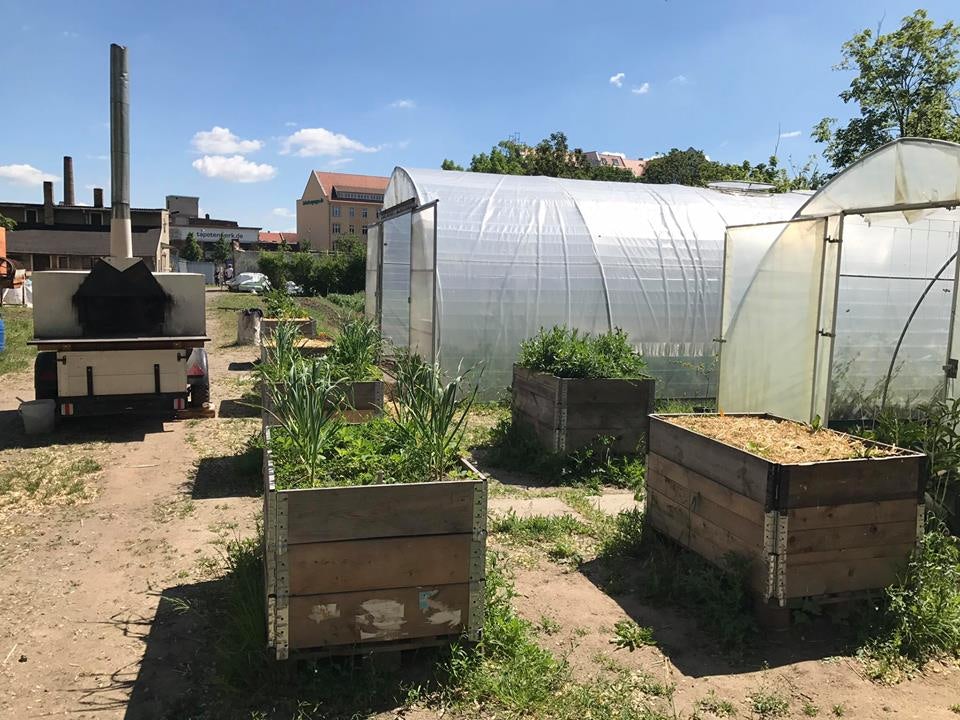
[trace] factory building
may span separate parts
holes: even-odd
[[[104,206],[103,188],[93,188],[91,204],[78,202],[75,195],[72,157],[66,156],[63,161],[63,200],[55,204],[53,182],[43,182],[43,201],[36,203],[17,203],[0,201],[0,214],[15,220],[18,227],[7,236],[7,255],[22,268],[31,271],[63,269],[90,269],[99,258],[110,255],[110,228],[111,208]],[[165,271],[170,270],[170,245],[168,211],[162,208],[154,209],[131,208],[134,255],[143,259],[150,270]]]

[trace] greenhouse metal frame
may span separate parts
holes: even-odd
[[[732,226],[726,232],[720,332],[718,406],[724,412],[767,412],[801,421],[858,420],[891,406],[903,411],[932,400],[956,397],[957,360],[960,356],[957,307],[960,272],[957,256],[960,244],[960,144],[907,137],[883,146],[841,172],[805,203],[789,221]]]

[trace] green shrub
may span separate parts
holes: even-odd
[[[562,326],[554,326],[550,331],[542,329],[536,336],[521,343],[518,364],[528,369],[567,378],[647,378],[646,364],[642,357],[634,351],[629,343],[627,334],[619,328],[609,332],[595,336]]]
[[[896,584],[887,588],[867,640],[861,650],[861,657],[865,660],[869,674],[875,679],[889,682],[898,680],[922,667],[927,661],[940,657],[960,657],[960,541],[946,532],[941,525],[934,523],[934,527],[925,534],[921,544],[912,555],[902,579]]]
[[[351,294],[335,293],[331,293],[326,297],[332,303],[352,312],[359,314],[363,314],[365,310],[365,295],[362,290]]]
[[[279,288],[268,291],[263,296],[266,307],[266,313],[268,318],[287,319],[291,319],[302,317],[303,311],[284,289],[282,285]]]
[[[362,243],[346,244],[343,249],[333,253],[321,254],[307,252],[271,251],[261,252],[258,263],[260,271],[268,277],[273,287],[282,288],[289,279],[303,287],[306,295],[351,294],[364,290],[366,264],[365,247]]]

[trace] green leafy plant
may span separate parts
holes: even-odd
[[[309,486],[314,486],[326,453],[343,424],[335,412],[341,400],[339,383],[331,377],[329,367],[317,359],[308,359],[291,366],[283,383],[282,391],[277,393],[274,398],[275,408],[268,410],[286,435]]]
[[[331,293],[326,296],[328,300],[338,306],[357,314],[362,314],[365,310],[365,296],[363,291],[352,294]]]
[[[268,317],[286,320],[294,319],[303,316],[303,311],[285,290],[281,286],[267,292],[263,296],[266,307],[266,312]]]
[[[264,354],[260,363],[256,366],[255,373],[259,381],[272,390],[289,377],[292,368],[302,360],[300,349],[303,339],[297,324],[281,321],[274,329],[269,342],[264,345]]]
[[[884,597],[860,654],[866,665],[868,673],[875,680],[894,682],[913,673],[930,660],[940,657],[960,657],[960,540],[952,536],[938,523],[932,522],[921,543],[912,555],[902,579],[886,589]]]
[[[751,711],[761,718],[770,718],[785,717],[789,711],[789,704],[787,700],[775,692],[763,689],[759,689],[748,696],[750,704]]]
[[[341,325],[340,332],[333,347],[326,357],[336,375],[350,382],[378,379],[382,376],[378,366],[381,357],[382,345],[382,338],[376,323],[361,319],[347,320]]]
[[[418,449],[423,455],[427,476],[433,480],[441,480],[454,462],[465,432],[467,416],[478,392],[478,383],[468,384],[468,376],[473,369],[458,374],[448,382],[444,381],[443,372],[438,364],[427,364],[418,355],[402,354],[396,360],[395,421],[397,428],[409,446]]]
[[[631,653],[639,647],[648,646],[655,646],[656,642],[653,637],[653,632],[651,628],[641,626],[634,622],[629,620],[620,620],[615,623],[614,632],[614,637],[610,642],[620,649],[628,649]]]
[[[808,701],[805,701],[802,707],[802,713],[807,717],[815,717],[819,715],[820,710],[818,706]]]
[[[717,697],[714,691],[710,691],[706,697],[699,699],[696,703],[697,711],[708,712],[718,717],[731,717],[735,715],[736,711],[734,705],[730,701]]]
[[[645,361],[629,344],[627,334],[618,328],[612,331],[594,336],[561,326],[555,326],[549,330],[542,330],[534,337],[522,342],[517,362],[520,366],[534,371],[549,373],[559,377],[572,378],[618,378],[633,379],[648,378]]]

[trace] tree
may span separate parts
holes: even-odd
[[[202,259],[203,253],[200,245],[191,231],[187,235],[185,242],[179,253],[181,258],[188,261],[198,261]]]
[[[441,164],[441,169],[451,171],[463,171],[464,168],[452,160],[448,159],[444,159]]]
[[[960,29],[950,20],[938,28],[921,8],[903,19],[899,28],[887,35],[864,30],[842,45],[843,59],[834,69],[858,71],[848,88],[839,94],[843,102],[857,105],[860,114],[841,127],[835,118],[826,117],[815,127],[811,137],[827,146],[823,153],[835,169],[843,168],[869,152],[899,137],[915,136],[958,141],[960,137],[960,115],[957,83],[960,78]]]
[[[7,217],[0,213],[0,227],[9,231],[15,230],[17,223],[12,219]]]
[[[214,262],[221,265],[225,264],[230,255],[230,248],[222,234],[213,246],[211,254]]]
[[[716,172],[711,166],[719,165],[709,160],[703,151],[691,147],[682,151],[673,147],[668,153],[655,157],[647,163],[643,176],[643,181],[647,183],[662,184],[676,184],[692,186],[705,186],[708,181],[707,177],[712,175]]]

